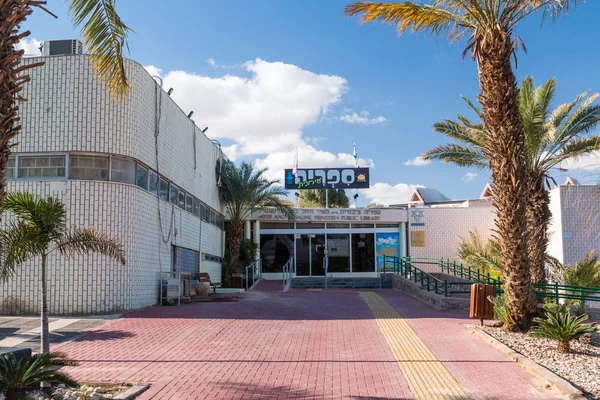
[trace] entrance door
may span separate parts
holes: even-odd
[[[315,235],[303,234],[296,238],[296,276],[324,276],[324,263],[325,237],[324,235]]]

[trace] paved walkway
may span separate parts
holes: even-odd
[[[70,371],[76,378],[84,381],[145,382],[154,383],[141,399],[346,399],[467,399],[552,399],[560,397],[539,387],[537,382],[519,367],[467,331],[461,324],[471,322],[457,314],[439,312],[394,290],[362,291],[292,291],[288,292],[258,291],[249,293],[239,302],[201,303],[175,307],[152,308],[131,313],[101,326],[78,340],[53,347],[80,361],[80,365]]]

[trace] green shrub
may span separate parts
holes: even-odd
[[[557,350],[561,353],[570,353],[570,341],[577,339],[585,334],[596,332],[596,328],[589,324],[584,323],[589,317],[586,315],[575,316],[571,315],[569,307],[563,305],[552,303],[544,304],[545,314],[545,318],[534,318],[534,322],[538,324],[529,332],[532,336],[558,340],[558,345]]]
[[[10,353],[0,356],[0,393],[4,394],[6,400],[18,400],[25,399],[25,394],[26,390],[35,390],[40,388],[40,383],[45,382],[51,384],[64,384],[68,386],[78,386],[77,382],[73,380],[70,376],[56,369],[56,367],[71,366],[77,365],[74,362],[67,360],[62,353],[55,352],[46,354],[37,354],[30,357],[26,357],[22,359],[17,363],[15,356]]]
[[[493,304],[494,318],[506,324],[510,323],[510,318],[507,305],[503,296],[488,296],[488,300]]]

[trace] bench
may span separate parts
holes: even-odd
[[[210,275],[207,273],[198,273],[197,276],[199,281],[202,282],[207,282],[213,289],[213,293],[216,293],[216,288],[222,286],[222,282],[211,282]]]

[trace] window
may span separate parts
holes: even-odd
[[[327,223],[327,228],[330,229],[334,229],[349,228],[349,224],[341,223]]]
[[[210,209],[208,207],[204,206],[203,205],[202,219],[203,221],[208,222],[209,222],[209,217]]]
[[[200,215],[200,204],[198,200],[194,199],[193,198],[192,205],[192,212],[195,216],[199,217]]]
[[[159,196],[161,200],[168,201],[169,199],[169,183],[165,180],[166,179],[160,178],[159,183]]]
[[[108,157],[88,156],[70,156],[70,178],[76,179],[99,180],[107,181],[109,178],[109,161]]]
[[[186,195],[185,207],[186,211],[190,212],[191,214],[193,211],[193,198],[189,195],[190,194]]]
[[[172,204],[177,205],[178,205],[179,199],[180,190],[175,185],[171,184],[169,194],[169,200]]]
[[[136,174],[135,164],[133,160],[117,157],[112,156],[111,159],[111,181],[115,182],[126,183],[132,184],[135,183],[135,172]]]
[[[177,204],[180,208],[185,209],[186,209],[186,193],[182,190],[179,191],[178,202]]]
[[[18,167],[17,176],[20,178],[55,178],[59,177],[61,178],[65,177],[65,172],[66,158],[63,154],[59,156],[18,156]]]
[[[158,196],[158,192],[159,188],[158,189],[159,184],[159,180],[158,175],[151,171],[149,173],[149,189],[148,187],[149,192],[157,196]]]
[[[141,188],[145,190],[148,190],[148,169],[138,164],[136,167],[136,185]]]
[[[7,179],[14,179],[15,177],[15,172],[16,160],[14,156],[9,156],[7,163],[7,166],[5,171],[5,175]]]

